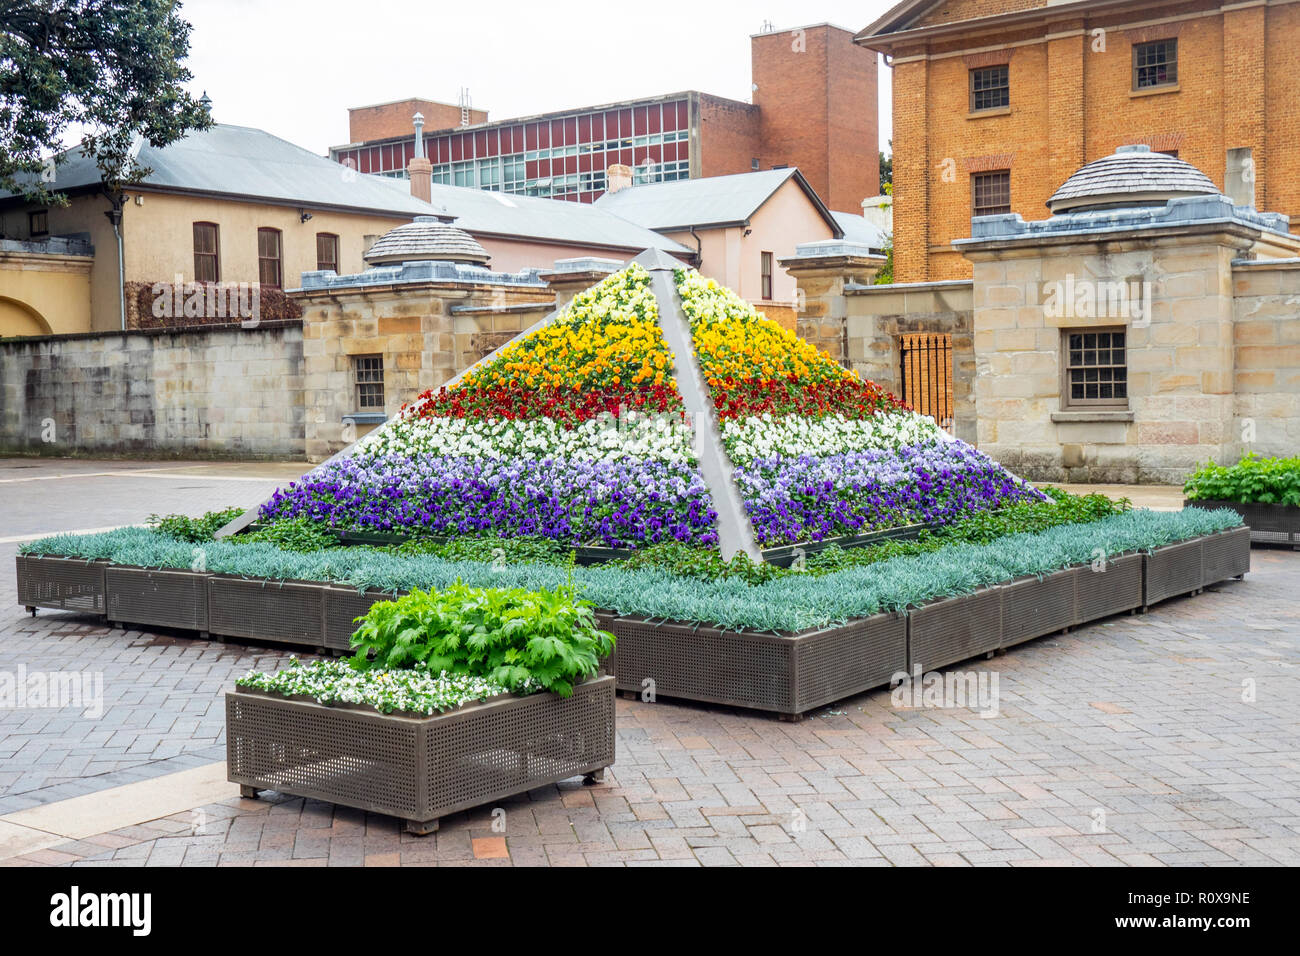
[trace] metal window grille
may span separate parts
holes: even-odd
[[[1010,180],[1010,170],[1002,170],[973,174],[972,181],[973,216],[980,216],[1006,214],[1011,213]]]
[[[1073,406],[1093,406],[1098,405],[1127,406],[1126,332],[1120,330],[1069,330],[1065,333],[1066,345],[1066,404]]]
[[[970,71],[970,112],[1009,107],[1009,68],[1006,64],[987,68],[974,69]]]
[[[384,372],[382,355],[361,355],[353,357],[353,366],[357,397],[358,410],[382,410],[385,404],[384,397]]]

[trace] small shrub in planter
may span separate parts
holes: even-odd
[[[1246,503],[1277,504],[1300,508],[1300,457],[1284,458],[1261,458],[1249,454],[1233,466],[1220,466],[1211,462],[1195,471],[1185,482],[1184,491],[1189,500]]]
[[[425,667],[432,671],[484,675],[512,691],[548,690],[568,697],[575,682],[598,672],[599,660],[614,649],[613,635],[598,628],[591,603],[575,600],[567,587],[550,592],[515,589],[472,588],[458,583],[438,592],[416,590],[394,601],[380,601],[372,606],[352,639],[357,652],[351,663],[356,669]]]

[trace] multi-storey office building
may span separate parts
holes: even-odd
[[[823,24],[755,35],[751,38],[752,104],[693,91],[491,122],[486,113],[418,99],[349,110],[351,143],[330,149],[331,158],[363,172],[402,177],[415,153],[414,113],[424,116],[424,153],[433,165],[433,182],[590,203],[607,191],[607,169],[615,164],[630,166],[639,184],[797,166],[831,209],[857,210],[863,198],[878,193],[877,54],[854,44],[852,31]],[[438,128],[459,114],[464,124]]]

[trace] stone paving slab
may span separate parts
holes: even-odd
[[[603,785],[584,787],[576,779],[447,818],[438,834],[422,838],[404,834],[397,820],[274,793],[249,801],[236,795],[151,821],[43,845],[3,861],[8,865],[136,866],[325,865],[765,866],[822,865],[1148,866],[1300,863],[1300,580],[1300,554],[1257,547],[1247,580],[1215,586],[1198,598],[1167,601],[1145,615],[1113,618],[954,668],[998,685],[997,716],[980,717],[980,707],[896,707],[888,689],[860,695],[791,725],[751,712],[683,703],[618,700],[618,759]],[[97,619],[44,611],[33,620],[13,606],[12,545],[0,549],[0,672],[20,666],[103,673],[103,713],[95,720],[71,710],[0,710],[0,815],[212,763],[224,757],[222,694],[245,669],[282,667],[293,649],[211,644],[177,634],[108,630]],[[101,512],[63,509],[46,528],[107,525]],[[140,499],[111,506],[148,512],[168,482],[151,478]],[[119,494],[128,478],[112,477],[97,495]],[[209,499],[177,510],[202,511]]]

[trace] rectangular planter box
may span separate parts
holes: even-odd
[[[208,580],[209,631],[218,635],[323,647],[324,592],[329,589],[321,583],[263,581],[214,574]]]
[[[1143,603],[1143,576],[1144,558],[1142,554],[1132,553],[1106,559],[1103,571],[1093,571],[1091,566],[1084,566],[1077,569],[1075,580],[1075,596],[1078,621],[1082,624],[1141,607]]]
[[[1068,568],[1041,577],[1027,577],[1002,585],[1002,632],[1001,647],[1005,648],[1077,625],[1079,621],[1076,605],[1076,580],[1079,568]]]
[[[1250,571],[1250,548],[1254,529],[1244,526],[1205,537],[1203,541],[1202,562],[1202,587],[1243,575]]]
[[[771,711],[793,716],[889,682],[892,676],[906,667],[906,618],[900,614],[880,614],[840,626],[793,634],[724,631],[714,628],[601,615],[602,626],[616,634],[617,645],[612,663],[619,690],[640,694],[649,690],[659,696]]]
[[[1296,550],[1300,550],[1300,508],[1285,505],[1262,503],[1243,503],[1227,501],[1184,499],[1184,507],[1196,507],[1210,510],[1224,508],[1236,511],[1249,529],[1251,541],[1260,543],[1289,544]]]
[[[995,650],[1002,646],[1003,595],[1006,588],[991,587],[966,595],[932,601],[908,612],[908,669],[930,671]]]
[[[331,706],[240,689],[226,695],[228,778],[250,797],[263,788],[403,818],[412,832],[431,833],[440,817],[577,775],[597,775],[615,761],[615,690],[612,676],[580,683],[566,700],[552,694],[499,698],[430,717],[387,716],[370,709]]]
[[[105,561],[89,561],[79,558],[17,555],[16,562],[18,603],[30,609],[38,607],[105,615]]]
[[[1187,594],[1199,589],[1202,585],[1203,577],[1202,555],[1203,549],[1203,539],[1197,538],[1158,548],[1144,556],[1144,608],[1171,597]]]
[[[364,616],[373,604],[379,601],[395,599],[393,593],[374,590],[359,592],[354,589],[336,586],[328,586],[323,589],[324,593],[323,626],[324,630],[322,645],[328,649],[344,653],[351,653],[350,639],[357,627],[355,618]]]
[[[208,629],[208,574],[184,571],[148,569],[116,565],[110,565],[104,570],[108,620],[117,622],[185,629],[206,633]]]

